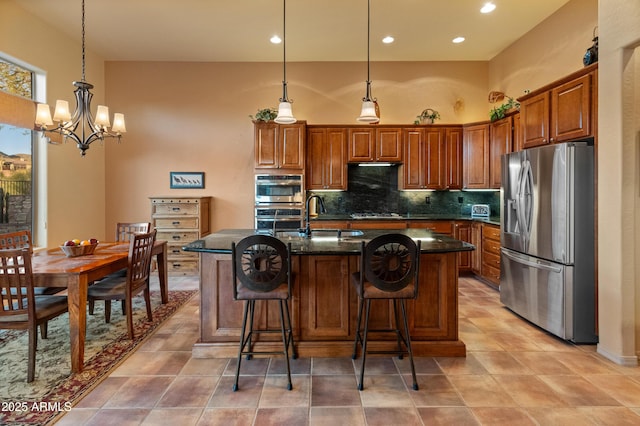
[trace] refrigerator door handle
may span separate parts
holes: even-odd
[[[500,250],[503,254],[503,255],[519,263],[538,269],[540,269],[556,273],[562,273],[562,268],[547,264],[539,262],[533,262],[513,254],[509,252],[504,249]]]

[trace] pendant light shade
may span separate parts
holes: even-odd
[[[367,70],[366,93],[363,99],[362,107],[360,115],[357,119],[357,121],[369,123],[375,123],[379,122],[379,118],[376,113],[375,104],[376,100],[371,97],[370,65],[370,0],[368,0],[367,30]]]
[[[292,124],[296,122],[296,120],[293,116],[291,103],[293,102],[288,99],[287,89],[286,72],[286,0],[283,0],[283,82],[282,80],[283,88],[283,96],[278,100],[280,101],[278,110],[278,114],[274,121],[280,124]]]

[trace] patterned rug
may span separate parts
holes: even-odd
[[[135,338],[129,341],[126,329],[126,318],[122,313],[119,302],[113,302],[110,324],[104,323],[104,302],[96,302],[94,315],[87,315],[84,370],[80,373],[71,374],[70,349],[67,314],[48,322],[48,339],[38,338],[35,380],[27,384],[27,335],[26,331],[0,330],[0,425],[44,424],[72,407],[76,401],[97,385],[116,366],[152,334],[155,329],[198,291],[189,291],[169,291],[169,303],[161,305],[159,292],[152,292],[153,322],[147,322],[142,295],[134,298],[134,320]]]

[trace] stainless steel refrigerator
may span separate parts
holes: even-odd
[[[594,152],[592,143],[588,141],[557,144],[502,155],[501,273],[500,284],[500,299],[505,306],[526,319],[561,338],[579,343],[597,343],[595,309],[596,301],[594,255]]]

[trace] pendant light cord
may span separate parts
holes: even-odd
[[[82,52],[82,80],[80,81],[86,82],[85,73],[85,2],[86,1],[82,0]]]

